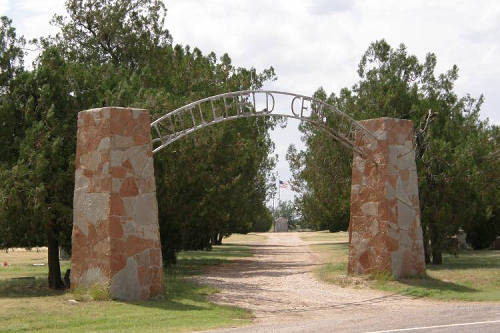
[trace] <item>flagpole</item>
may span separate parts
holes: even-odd
[[[280,194],[281,186],[279,176],[279,172],[278,174],[278,208],[279,210],[280,202]]]
[[[281,186],[279,183],[278,189],[279,187],[278,196],[278,209],[280,205],[280,194]]]
[[[272,211],[274,215],[275,209],[275,191],[273,194],[272,209],[273,209]]]
[[[280,185],[279,172],[277,171],[278,188],[278,202],[277,209],[279,209],[280,203]],[[276,231],[276,225],[277,219],[281,216],[279,216],[278,212],[275,212],[276,216],[276,219],[274,225],[275,233]]]
[[[272,219],[273,231],[276,232],[276,223],[275,214],[276,216],[275,207],[275,193],[273,190],[273,204]]]

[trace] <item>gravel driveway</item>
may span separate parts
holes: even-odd
[[[371,290],[344,288],[324,283],[315,279],[311,273],[315,266],[321,264],[319,255],[313,252],[308,243],[300,238],[301,233],[267,233],[268,238],[263,242],[250,245],[254,251],[254,256],[214,267],[210,272],[197,278],[198,282],[213,285],[222,291],[210,297],[216,303],[233,305],[253,310],[255,318],[253,326],[230,330],[237,332],[368,332],[407,328],[420,328],[415,331],[444,332],[459,332],[463,328],[465,333],[477,328],[480,332],[500,332],[500,303],[446,302],[425,300]],[[489,322],[487,323],[458,326],[452,326],[453,330],[443,328],[421,329],[430,326],[470,323],[472,322]]]

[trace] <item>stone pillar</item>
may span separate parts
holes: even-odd
[[[157,206],[150,126],[150,116],[147,110],[110,107],[83,111],[78,114],[78,124],[74,200],[71,271],[71,288],[82,287],[86,288],[94,284],[103,284],[110,287],[111,298],[126,300],[147,299],[161,293],[163,288],[163,277]]]
[[[418,190],[418,184],[413,137],[412,121],[389,118],[378,118],[360,122],[375,135],[378,140],[370,140],[358,133],[355,145],[365,152],[365,157],[354,154],[352,172],[351,203],[349,233],[349,250],[348,273],[353,274],[362,274],[378,272],[388,272],[397,278],[425,273],[424,256]]]

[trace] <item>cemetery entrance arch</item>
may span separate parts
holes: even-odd
[[[349,274],[360,274],[378,271],[388,272],[396,277],[420,274],[425,270],[412,125],[411,121],[391,118],[381,118],[357,121],[325,102],[303,95],[277,91],[250,90],[226,93],[202,99],[172,111],[151,122],[147,110],[127,108],[108,107],[83,111],[78,114],[78,123],[73,222],[71,284],[72,288],[100,283],[109,284],[112,297],[126,300],[147,299],[161,292],[163,275],[153,163],[153,155],[183,137],[209,126],[232,120],[251,117],[284,117],[307,121],[353,151],[351,195],[351,213],[349,229]],[[278,109],[286,112],[277,113]]]

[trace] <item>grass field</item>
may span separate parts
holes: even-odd
[[[463,251],[456,256],[444,254],[444,265],[428,265],[426,275],[420,278],[395,280],[386,275],[355,277],[347,275],[348,234],[344,232],[337,233],[317,232],[304,234],[302,239],[316,243],[311,247],[323,256],[325,264],[316,270],[317,276],[324,281],[342,286],[359,287],[367,287],[419,297],[427,297],[445,300],[488,301],[500,301],[500,251]]]
[[[240,308],[216,305],[207,301],[207,295],[218,292],[214,288],[197,284],[182,278],[203,272],[208,266],[215,265],[230,260],[253,255],[248,247],[240,244],[254,241],[264,236],[251,234],[247,236],[236,235],[224,240],[224,245],[214,247],[213,251],[187,251],[179,254],[176,267],[166,269],[165,293],[160,299],[142,302],[95,301],[78,294],[53,291],[46,287],[47,266],[33,266],[33,264],[42,264],[47,262],[47,253],[45,249],[39,252],[31,251],[0,252],[0,332],[34,331],[45,332],[181,332],[222,327],[240,326],[250,322],[251,316],[249,312]],[[63,273],[69,266],[69,261],[61,261]],[[74,299],[85,300],[73,304],[68,301]],[[2,266],[5,261],[9,266]]]

